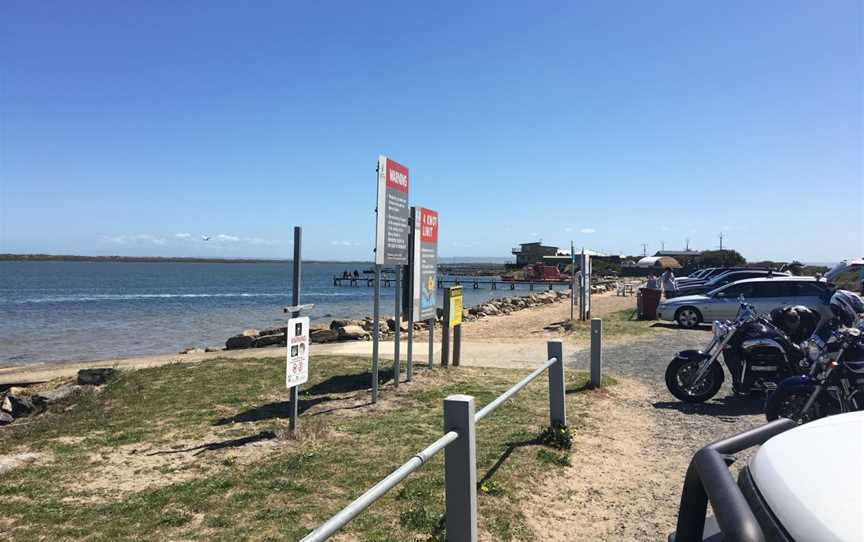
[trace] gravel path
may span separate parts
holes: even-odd
[[[620,377],[620,384],[595,397],[596,419],[589,419],[589,427],[576,436],[572,472],[565,477],[551,478],[536,491],[546,503],[560,501],[560,508],[541,509],[539,501],[534,505],[544,523],[537,526],[548,540],[662,540],[674,529],[685,471],[694,453],[708,443],[764,423],[762,400],[732,396],[728,378],[715,398],[702,405],[683,404],[666,390],[664,375],[667,364],[679,350],[705,347],[711,338],[708,330],[672,330],[628,344],[613,345],[604,349],[604,372]],[[570,355],[569,366],[583,370],[590,367],[590,352],[585,348]],[[748,457],[739,455],[737,466],[745,464]]]
[[[634,403],[650,412],[656,424],[655,436],[661,445],[678,448],[690,441],[694,442],[691,455],[702,446],[718,439],[764,423],[763,406],[765,400],[758,398],[736,397],[732,395],[730,378],[727,372],[723,387],[713,399],[703,404],[688,404],[678,401],[666,388],[664,376],[667,365],[679,350],[704,348],[710,341],[711,335],[709,329],[687,330],[675,328],[666,333],[626,344],[609,346],[603,350],[604,371],[613,376],[618,375],[635,380],[645,385],[649,391],[650,396]],[[590,370],[590,351],[586,349],[572,354],[570,365],[583,370]]]

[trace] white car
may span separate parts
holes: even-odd
[[[710,323],[717,320],[731,320],[736,317],[739,307],[739,299],[742,295],[747,302],[753,305],[758,313],[765,314],[778,307],[794,305],[802,305],[820,313],[825,317],[830,317],[831,313],[828,304],[832,290],[830,284],[812,277],[776,276],[769,278],[746,279],[729,284],[703,295],[693,295],[670,298],[660,303],[657,312],[658,319],[677,322],[683,328],[693,328],[702,323]]]
[[[781,419],[709,445],[696,453],[688,470],[683,489],[676,530],[669,538],[669,542],[698,541],[735,541],[798,542],[812,541],[851,542],[864,540],[864,469],[861,464],[864,453],[864,411],[827,417],[798,427],[791,420]],[[741,470],[736,484],[727,466],[732,455],[758,444],[762,444],[749,464]],[[706,519],[706,500],[711,502],[714,516]]]

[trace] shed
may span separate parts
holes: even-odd
[[[651,257],[642,257],[637,263],[637,267],[648,268],[682,268],[681,264],[674,258],[667,256],[653,256]]]

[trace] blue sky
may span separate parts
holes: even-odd
[[[374,235],[375,163],[382,153],[410,167],[412,203],[440,211],[440,253],[445,256],[507,256],[512,245],[533,240],[632,254],[661,247],[716,248],[719,233],[746,257],[827,261],[864,253],[864,29],[861,1],[821,2],[307,2],[40,2],[5,0],[0,11],[0,252],[284,257],[290,254],[291,226],[304,225],[304,254],[311,258],[371,258]]]

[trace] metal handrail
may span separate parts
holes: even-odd
[[[475,422],[479,422],[494,411],[504,402],[517,393],[535,379],[553,364],[557,362],[557,358],[553,357],[548,360],[545,364],[534,371],[497,398],[488,404],[475,414]]]
[[[321,542],[327,539],[380,498],[388,491],[426,463],[436,454],[460,437],[457,431],[449,431],[368,490],[355,500],[303,538],[300,542]],[[475,423],[483,419],[539,376],[559,360],[555,357],[551,357],[543,366],[539,367],[479,411],[475,413],[474,419]]]
[[[300,542],[319,542],[324,541],[349,522],[409,475],[426,463],[436,454],[458,438],[459,434],[455,431],[450,431],[413,457],[332,517],[303,538]]]

